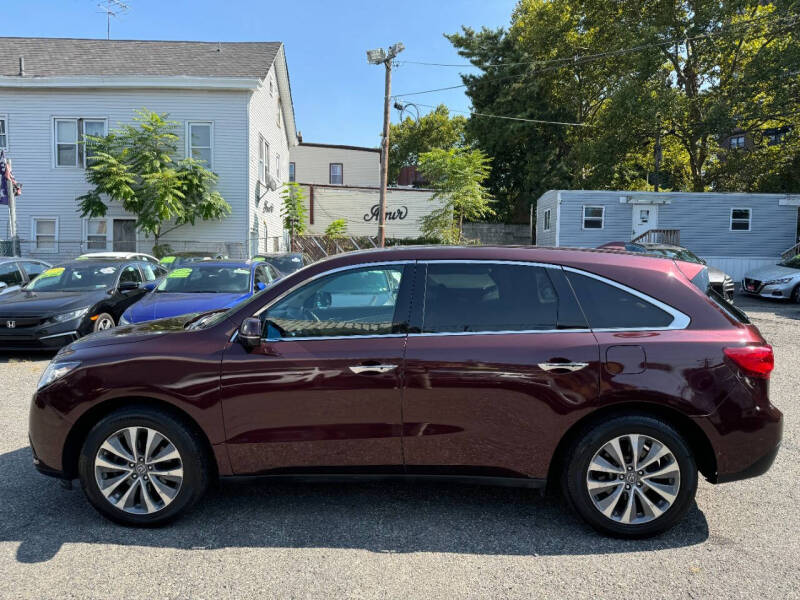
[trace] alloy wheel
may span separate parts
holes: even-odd
[[[663,515],[675,502],[680,488],[681,472],[674,454],[663,442],[645,434],[626,434],[612,439],[601,446],[589,463],[586,475],[586,484],[589,496],[595,508],[608,519],[626,525],[636,525],[652,521]]]
[[[166,436],[149,427],[129,427],[119,430],[108,437],[98,449],[94,462],[95,479],[99,490],[109,503],[118,509],[131,514],[151,514],[162,510],[174,500],[180,491],[184,476],[182,459],[176,447]]]
[[[99,331],[111,329],[114,325],[113,320],[109,317],[102,317],[97,320],[95,327],[95,331]]]

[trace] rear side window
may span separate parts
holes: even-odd
[[[566,275],[572,285],[591,328],[596,329],[634,329],[661,328],[669,326],[675,320],[672,315],[642,298],[594,278],[567,271]]]
[[[8,287],[19,285],[23,282],[22,276],[15,262],[10,262],[0,265],[0,282],[5,283]]]
[[[563,277],[560,270],[553,270],[535,266],[489,263],[430,263],[427,268],[422,331],[428,333],[485,332],[551,330],[561,328],[586,328],[585,324],[567,286],[561,286],[551,278],[549,270],[557,277]]]

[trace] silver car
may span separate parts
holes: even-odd
[[[665,244],[647,243],[641,243],[640,246],[644,247],[646,252],[650,254],[665,256],[669,258],[700,264],[706,264],[705,260],[702,259],[689,250],[683,247]],[[714,267],[708,266],[709,283],[710,287],[731,304],[734,300],[734,295],[735,287],[733,279],[728,274],[721,270]]]
[[[747,294],[768,298],[781,299],[789,299],[800,304],[800,254],[779,263],[774,266],[762,267],[747,273],[742,281],[742,291]]]
[[[26,284],[51,266],[50,264],[40,260],[25,258],[10,258],[0,258],[0,296],[18,290],[22,286]]]

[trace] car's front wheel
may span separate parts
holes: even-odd
[[[93,332],[102,331],[115,327],[115,323],[114,319],[112,315],[108,313],[101,313],[94,319]]]
[[[185,511],[202,496],[208,484],[208,461],[198,434],[185,424],[167,412],[149,406],[124,408],[103,418],[89,432],[79,458],[79,473],[83,489],[90,502],[101,514],[116,522],[127,525],[148,526],[161,525],[175,518]]]
[[[689,447],[683,437],[669,424],[655,417],[644,415],[628,415],[611,418],[585,430],[574,442],[568,452],[562,481],[564,493],[577,512],[591,525],[603,533],[619,537],[636,538],[652,536],[667,530],[684,517],[694,498],[697,485],[697,468]]]

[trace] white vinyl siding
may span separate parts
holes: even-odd
[[[290,160],[296,164],[296,180],[301,183],[318,184],[330,184],[330,163],[339,163],[343,165],[343,169],[347,174],[346,186],[359,186],[380,187],[380,152],[367,149],[340,148],[325,146],[314,146],[307,143],[292,147]]]
[[[583,206],[582,223],[582,229],[604,229],[604,221],[605,207],[601,206]]]
[[[731,208],[730,227],[730,231],[738,231],[747,232],[751,230],[751,208]]]
[[[213,124],[210,122],[192,122],[188,122],[187,142],[188,146],[187,151],[187,155],[199,161],[203,161],[207,169],[213,169]]]
[[[34,242],[34,248],[36,252],[42,252],[53,253],[57,252],[58,242],[58,217],[32,217],[32,239]]]
[[[6,115],[0,114],[0,150],[8,150],[8,120]]]

